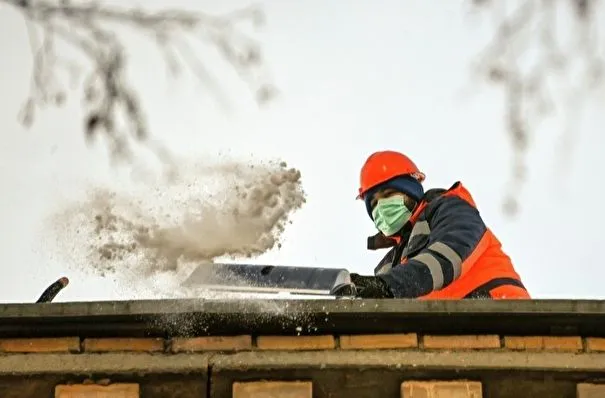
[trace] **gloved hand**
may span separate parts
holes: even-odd
[[[392,298],[394,297],[384,280],[375,276],[363,276],[352,272],[350,275],[352,283],[356,286],[357,290],[356,297],[363,298]]]

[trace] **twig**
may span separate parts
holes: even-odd
[[[146,141],[149,136],[149,129],[136,91],[128,84],[125,73],[127,65],[126,48],[119,35],[114,32],[113,25],[132,28],[151,37],[173,75],[179,71],[179,61],[176,56],[178,52],[183,63],[199,78],[203,77],[204,65],[189,47],[183,47],[184,37],[191,36],[216,47],[221,55],[254,90],[259,101],[268,99],[266,93],[270,91],[266,82],[255,82],[250,71],[263,66],[263,62],[259,46],[249,37],[236,28],[236,23],[243,20],[251,20],[256,24],[260,23],[263,16],[259,9],[250,7],[221,16],[172,9],[150,12],[139,9],[113,7],[97,3],[75,4],[70,1],[28,0],[0,0],[0,2],[13,6],[22,13],[28,28],[34,64],[30,86],[30,93],[20,113],[20,119],[25,126],[29,126],[34,122],[35,108],[50,104],[60,106],[66,98],[66,89],[57,81],[58,57],[54,43],[58,39],[74,48],[90,62],[93,70],[85,77],[84,98],[87,109],[84,124],[84,129],[87,139],[91,140],[101,134],[108,138],[115,157],[130,157],[129,137],[138,142]],[[41,43],[37,40],[36,27],[41,32],[43,39]],[[212,81],[204,81],[212,85],[213,91],[218,92]]]
[[[591,90],[602,88],[604,64],[600,39],[597,33],[598,0],[526,0],[509,16],[503,16],[490,42],[481,54],[479,73],[506,92],[506,126],[513,149],[512,182],[507,185],[508,196],[505,200],[505,212],[513,216],[519,208],[518,201],[526,175],[526,153],[536,125],[552,112],[555,107],[549,85],[553,77],[559,77],[559,81],[571,86],[583,87],[587,96]],[[567,48],[558,36],[557,6],[565,6],[566,4],[574,14],[576,25],[571,35],[577,39]],[[472,0],[472,5],[476,10],[489,9],[493,10],[505,4],[504,0]],[[571,75],[572,64],[584,64],[584,81],[578,85],[575,78]],[[520,66],[531,49],[538,49],[539,56],[530,68],[524,68]],[[568,109],[569,113],[578,114],[576,109]],[[565,134],[576,134],[574,130],[568,130]],[[534,35],[533,27],[538,31],[538,35]]]

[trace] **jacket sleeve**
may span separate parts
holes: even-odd
[[[453,196],[439,198],[427,208],[427,219],[430,230],[428,243],[424,249],[401,265],[393,268],[386,273],[378,276],[386,282],[395,297],[400,298],[416,298],[446,287],[461,276],[463,263],[474,252],[487,229],[477,209],[459,197]]]

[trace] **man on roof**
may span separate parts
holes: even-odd
[[[390,250],[374,270],[375,276],[350,275],[357,289],[357,297],[368,298],[471,299],[530,299],[529,295],[507,254],[503,250],[498,239],[484,223],[472,197],[459,181],[448,189],[431,189],[425,192],[422,183],[426,177],[406,155],[393,151],[380,151],[370,155],[361,169],[359,194],[358,199],[364,200],[367,213],[379,232],[368,238],[368,249],[373,250],[390,247]]]

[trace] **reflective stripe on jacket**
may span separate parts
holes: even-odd
[[[402,232],[399,244],[391,249],[375,270],[375,274],[387,282],[395,297],[404,298],[437,299],[487,298],[501,299],[512,298],[530,298],[513,266],[510,258],[503,252],[500,242],[483,221],[470,194],[458,181],[448,190],[431,190],[427,192]]]

